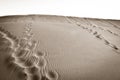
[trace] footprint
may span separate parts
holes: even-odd
[[[78,24],[76,25],[80,26],[82,25]]]
[[[112,34],[113,33],[109,30],[107,30],[108,32]]]
[[[30,53],[30,50],[26,49],[21,49],[19,50],[14,54],[16,58],[18,58],[26,56]]]
[[[33,66],[33,62],[32,64],[31,59],[30,61],[23,58],[17,58],[16,64],[17,62],[19,66],[20,65],[22,67],[27,68]]]
[[[34,40],[30,42],[33,44],[29,47],[30,50],[34,50],[37,46],[38,42]]]
[[[100,34],[98,35],[95,36],[95,37],[101,40],[102,38]]]
[[[120,36],[118,34],[114,33],[112,33],[116,36]]]
[[[24,38],[20,40],[19,43],[20,47],[24,47],[23,48],[27,45],[27,40],[28,39]]]
[[[33,33],[28,33],[26,34],[25,35],[25,36],[27,40],[31,40],[33,36]]]
[[[5,36],[0,30],[0,38]]]
[[[21,68],[16,62],[15,64],[15,58],[7,57],[9,58],[6,58],[5,62],[4,62],[6,66],[7,69],[11,71],[14,71],[15,72],[19,70],[23,70],[22,66]]]
[[[23,71],[25,70],[20,70],[22,71],[19,71],[16,73],[18,78],[21,80],[26,80],[28,76],[27,76],[26,72]]]
[[[5,38],[1,37],[3,38],[0,37],[0,48],[2,49],[3,48],[10,47],[11,46],[11,42]]]
[[[11,34],[10,32],[3,29],[5,31],[0,32],[3,36],[3,37],[9,41],[10,43],[11,41],[11,44],[15,42],[13,41],[18,41],[17,37]]]
[[[12,70],[16,68],[18,66],[12,61],[7,63],[6,62],[6,67],[7,69],[12,71]]]
[[[97,35],[98,34],[96,30],[93,34],[93,35]]]
[[[39,60],[38,65],[36,65],[40,68],[38,69],[44,69],[47,64],[47,60],[46,62],[45,58],[41,57]]]
[[[4,30],[2,26],[0,26],[0,31],[3,31]]]
[[[7,30],[6,32],[6,37],[10,38],[12,40],[16,40],[18,38],[9,32]]]
[[[107,45],[111,44],[106,40],[104,40],[105,44]]]
[[[93,30],[91,29],[89,29],[90,34]]]
[[[39,57],[33,56],[29,56],[27,57],[22,57],[24,58],[20,57],[22,58],[17,58],[17,63],[18,63],[24,67],[25,68],[29,68],[37,64],[38,64],[39,59],[37,58]]]
[[[41,80],[52,80],[50,79],[46,76],[41,76]]]
[[[14,62],[15,60],[15,58],[9,55],[10,56],[5,57],[4,64],[8,66]]]
[[[6,32],[4,28],[3,30],[3,27],[0,27],[0,32],[5,36],[6,36],[5,32]]]
[[[25,69],[28,74],[35,74],[39,72],[39,68],[35,66],[28,68]]]
[[[112,47],[116,50],[118,50],[118,47],[116,45],[112,45]]]
[[[31,80],[42,80],[41,77],[41,76],[38,72],[38,74],[29,75],[30,79]],[[46,80],[46,79],[45,78],[45,80]]]
[[[10,54],[13,58],[12,54],[16,51],[14,49],[10,47],[5,47],[7,48],[1,48],[0,51],[3,51],[1,52],[6,53],[10,56]],[[4,55],[1,53],[0,53],[0,54]]]
[[[30,50],[34,50],[38,44],[38,42],[34,40],[32,42],[30,39],[30,41],[26,39],[24,41],[23,39],[20,43],[20,46],[23,48],[25,48]]]
[[[38,50],[35,54],[36,54],[36,56],[40,57],[44,57],[45,56],[45,52],[42,52]]]
[[[98,29],[103,30],[105,30],[103,28],[99,27],[98,28]]]
[[[97,26],[94,25],[91,27],[95,28]]]
[[[46,75],[50,80],[58,80],[58,73],[54,70],[47,70]]]

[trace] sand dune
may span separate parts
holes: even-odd
[[[38,15],[26,15],[24,16],[12,16],[0,17],[0,73],[0,80],[120,80],[120,25],[120,21],[118,20],[110,20],[98,19],[84,18],[74,17],[60,16]]]

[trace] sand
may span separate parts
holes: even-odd
[[[39,15],[26,15],[24,16],[12,16],[0,17],[0,60],[0,80],[120,80],[120,75],[119,77],[120,71],[120,21],[118,20],[109,20],[99,19],[85,18],[73,17],[61,16]]]

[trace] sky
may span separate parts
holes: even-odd
[[[0,0],[0,16],[13,15],[20,15],[33,14],[37,14],[54,15],[58,15],[69,16],[84,17],[95,18],[112,19],[118,19],[119,21],[120,17],[120,0]]]

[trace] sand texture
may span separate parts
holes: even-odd
[[[73,17],[61,16],[39,15],[26,15],[22,16],[8,16],[0,17],[0,80],[120,80],[120,22],[119,20],[99,19],[85,18]]]

